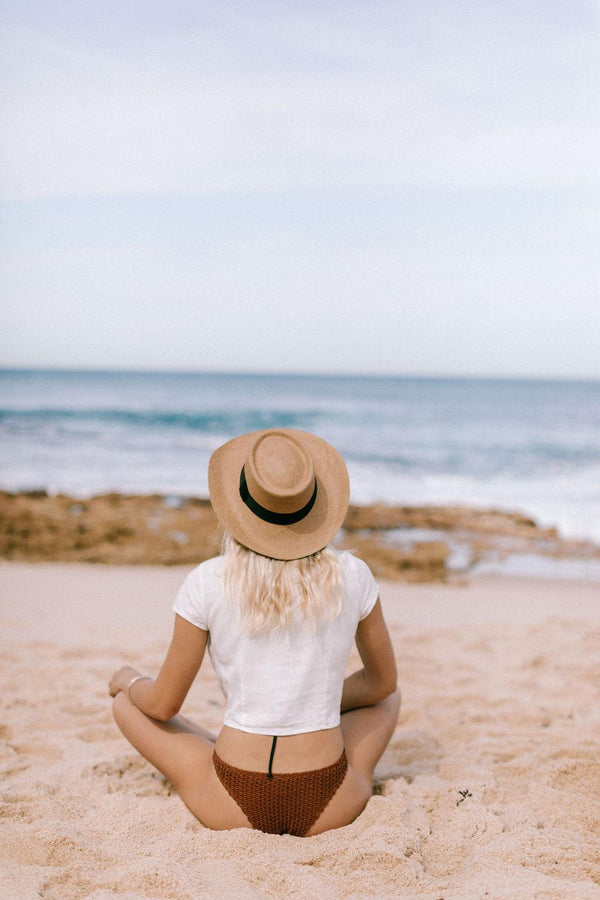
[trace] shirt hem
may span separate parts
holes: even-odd
[[[308,733],[334,728],[340,725],[341,716],[334,720],[329,720],[328,722],[315,724],[305,723],[293,726],[282,727],[276,724],[261,726],[252,726],[244,725],[226,717],[222,724],[245,733],[273,736],[285,736]]]

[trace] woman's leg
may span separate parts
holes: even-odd
[[[167,778],[191,812],[204,824],[212,828],[250,827],[248,820],[220,783],[212,766],[212,757],[217,736],[183,716],[176,716],[166,722],[155,720],[145,714],[132,704],[124,693],[120,691],[113,700],[113,712],[115,720],[122,733],[137,751]]]
[[[341,726],[347,757],[350,765],[365,778],[371,780],[376,765],[386,748],[397,725],[401,703],[401,693],[399,687],[392,694],[375,705],[350,711],[341,715]]]
[[[124,735],[137,751],[165,776],[176,787],[186,777],[190,770],[198,772],[198,767],[203,770],[208,764],[213,752],[216,736],[181,716],[176,716],[166,722],[161,722],[146,715],[130,702],[125,693],[119,692],[113,702],[113,713],[117,724]]]
[[[123,734],[138,751],[168,779],[193,814],[206,826],[215,829],[226,829],[251,826],[247,818],[219,781],[212,763],[215,735],[180,715],[166,722],[160,722],[147,716],[131,703],[124,693],[119,693],[113,702],[114,718]],[[341,726],[349,768],[345,780],[321,815],[307,833],[311,835],[348,824],[361,813],[372,794],[372,777],[375,766],[385,749],[397,724],[401,698],[399,689],[380,703],[343,714],[341,718]]]
[[[372,795],[372,778],[375,767],[387,746],[397,725],[401,701],[401,693],[399,689],[384,700],[372,706],[350,711],[341,715],[341,728],[349,766],[346,778],[328,805],[307,833],[310,836],[333,828],[337,828],[350,823],[361,813]]]

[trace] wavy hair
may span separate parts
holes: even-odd
[[[315,624],[321,619],[334,619],[342,609],[342,577],[337,555],[329,546],[304,558],[286,561],[274,559],[260,555],[242,545],[225,532],[222,547],[225,559],[224,572],[224,588],[226,600],[237,609],[243,626],[249,635],[290,625],[297,614]]]

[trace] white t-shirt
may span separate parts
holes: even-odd
[[[340,721],[340,704],[346,664],[358,623],[371,612],[378,598],[378,587],[367,565],[348,552],[338,554],[343,580],[343,602],[340,614],[333,620],[321,619],[315,627],[310,621],[295,620],[291,626],[249,635],[244,631],[234,609],[225,601],[222,579],[224,557],[217,557],[202,563],[188,575],[177,595],[173,608],[178,615],[209,633],[208,649],[218,679],[227,702],[224,724],[245,732],[273,735],[289,735],[336,727]]]

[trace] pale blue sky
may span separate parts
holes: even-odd
[[[600,5],[596,2],[226,2],[70,1],[0,3],[5,35],[3,42],[2,244],[0,364],[112,367],[600,377]]]

